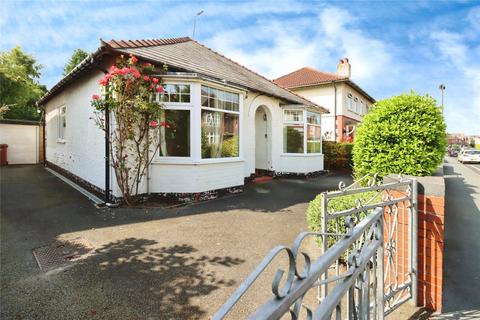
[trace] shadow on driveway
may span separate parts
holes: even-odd
[[[85,197],[39,166],[14,166],[0,169],[1,183],[1,298],[1,318],[18,319],[206,319],[220,306],[270,249],[279,244],[290,244],[297,234],[306,229],[305,210],[308,202],[322,191],[336,188],[340,179],[348,180],[348,176],[330,176],[302,180],[292,179],[279,179],[264,184],[248,186],[244,193],[175,209],[98,209]],[[71,264],[45,272],[39,269],[32,254],[33,249],[64,239],[78,238],[84,238],[96,249],[93,254]],[[267,291],[271,283],[270,278],[260,283]],[[259,302],[261,297],[255,296],[248,301]]]

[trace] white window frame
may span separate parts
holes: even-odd
[[[66,138],[67,112],[67,106],[65,105],[61,105],[63,106],[57,107],[58,111],[57,128],[57,143],[66,143]],[[65,122],[65,127],[63,126],[63,122]],[[64,121],[61,120],[63,119]]]
[[[157,103],[163,103],[165,110],[185,110],[189,111],[190,117],[189,129],[190,131],[190,156],[186,157],[176,156],[160,156],[160,150],[157,151],[154,162],[167,163],[174,163],[191,162],[194,158],[194,151],[193,142],[195,141],[194,128],[193,124],[195,115],[194,114],[194,103],[195,99],[192,90],[195,85],[194,83],[180,82],[169,82],[164,83],[164,85],[190,85],[190,102],[160,102],[160,93],[157,93],[155,98]]]
[[[348,110],[353,111],[353,95],[350,93],[349,92],[347,96],[348,98]]]
[[[358,110],[359,112],[358,107],[358,99],[356,96],[354,99],[354,109],[353,111],[358,114],[359,113]]]
[[[321,114],[310,111],[305,111],[306,116],[305,120],[306,118],[305,133],[305,153],[310,155],[311,154],[322,154],[322,141],[321,122]],[[315,152],[309,153],[308,150],[308,126],[311,126],[320,128],[320,135],[318,143],[319,141],[320,143],[320,152]],[[308,114],[309,112],[311,113],[318,114],[320,117],[320,123],[316,124],[310,123],[308,123]],[[313,140],[316,141],[318,140]]]
[[[204,82],[206,83],[202,83],[198,86],[199,92],[198,100],[199,108],[199,125],[198,130],[199,150],[198,159],[200,163],[217,163],[228,162],[243,161],[242,146],[242,139],[243,141],[242,133],[243,133],[242,129],[243,119],[242,120],[243,100],[242,95],[238,92],[234,90],[230,90],[227,88],[216,85],[212,83]],[[216,112],[220,112],[234,114],[238,115],[239,127],[238,133],[239,143],[239,151],[237,157],[231,157],[209,158],[202,158],[201,130],[202,126],[202,110],[206,110]],[[218,108],[206,107],[202,106],[201,91],[201,86],[204,86],[230,93],[237,94],[239,99],[239,111],[227,110]]]
[[[321,119],[319,124],[308,124],[307,120],[307,116],[308,112],[315,113],[319,114],[321,118],[321,113],[308,110],[300,109],[289,108],[285,108],[283,111],[282,135],[282,155],[295,156],[317,156],[323,154],[323,148],[322,143],[323,141],[321,127],[322,129],[321,123]],[[284,151],[284,143],[283,139],[285,138],[283,132],[285,127],[290,125],[294,125],[303,124],[303,153],[289,153]],[[320,152],[316,153],[307,153],[307,133],[308,125],[312,125],[320,127]],[[286,111],[302,111],[302,120],[296,121],[289,121],[285,119],[285,115]]]

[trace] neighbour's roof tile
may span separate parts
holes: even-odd
[[[308,67],[304,67],[300,69],[280,77],[272,81],[285,88],[293,88],[312,85],[335,81],[346,80],[349,79],[335,74],[321,71]]]

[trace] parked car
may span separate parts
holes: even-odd
[[[462,163],[480,163],[480,150],[476,150],[466,149],[467,150],[463,150],[458,156],[458,161]]]
[[[452,157],[457,157],[458,155],[458,150],[454,149],[452,149],[448,151],[449,156]]]

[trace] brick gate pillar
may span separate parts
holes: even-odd
[[[418,289],[416,305],[423,306],[429,310],[442,312],[443,266],[444,244],[445,198],[445,185],[442,169],[436,172],[434,176],[422,177],[403,176],[406,178],[415,178],[418,182],[418,197],[417,201],[418,217],[417,274]],[[398,260],[398,267],[396,271],[400,284],[409,277],[409,251],[408,247],[409,239],[409,215],[404,203],[400,203],[396,222],[398,225],[394,235]],[[385,227],[384,236],[385,247],[388,248],[388,229],[395,221],[386,211],[384,218]],[[386,275],[386,285],[393,284],[393,276],[391,268]],[[404,191],[390,191],[394,197],[400,197]],[[385,256],[384,264],[388,264],[388,257]],[[395,179],[395,175],[389,176]]]
[[[435,176],[425,177],[418,177],[418,252],[418,305],[423,306],[430,310],[442,312],[443,267],[444,245],[445,198],[445,185],[443,171]]]

